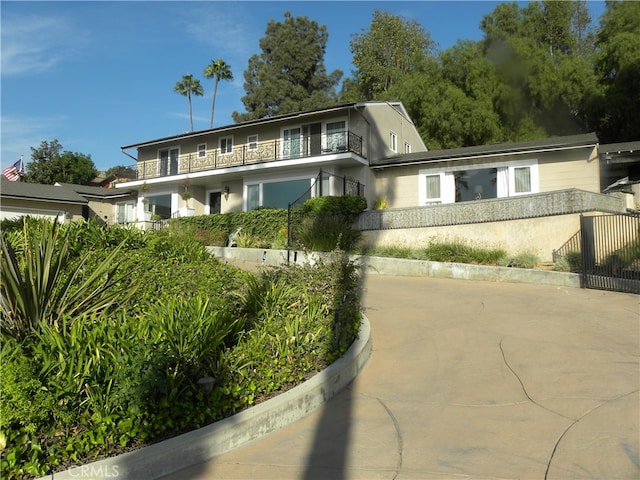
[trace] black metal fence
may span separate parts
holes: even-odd
[[[580,234],[582,265],[582,287],[640,294],[640,214],[636,213],[590,216],[581,216],[581,229]]]
[[[553,258],[553,263],[557,263],[561,258],[566,258],[572,255],[580,255],[580,252],[582,252],[582,235],[579,229],[575,234],[560,247],[552,252]],[[578,267],[581,268],[582,264]]]

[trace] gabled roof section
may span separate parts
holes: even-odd
[[[2,178],[0,186],[0,197],[5,198],[28,200],[36,200],[60,203],[73,204],[87,204],[88,200],[71,189],[53,185],[36,184],[23,182],[13,182],[6,179]]]
[[[106,200],[120,198],[130,196],[135,190],[120,190],[72,184],[60,183],[53,185],[38,184],[23,182],[12,182],[2,177],[0,193],[0,197],[25,200],[35,200],[62,203],[71,204],[87,204],[89,199],[97,199]]]
[[[86,198],[99,199],[109,199],[126,197],[136,190],[125,190],[127,191],[106,188],[102,187],[89,186],[63,183],[57,183],[56,186],[63,187],[72,191]]]
[[[377,169],[453,160],[460,160],[514,154],[551,151],[594,146],[598,144],[598,139],[595,133],[556,137],[528,141],[500,143],[487,145],[466,147],[396,155],[384,158],[371,162],[371,167]]]
[[[122,146],[120,150],[125,150],[133,148],[139,148],[163,143],[174,140],[181,139],[193,138],[206,135],[217,132],[221,133],[236,129],[254,125],[264,125],[283,121],[296,118],[302,118],[335,111],[346,110],[354,107],[358,108],[376,105],[386,105],[395,109],[409,120],[411,120],[402,103],[398,101],[390,102],[355,102],[347,103],[306,111],[297,112],[270,117],[247,121],[220,127],[175,135],[138,143]]]
[[[225,132],[230,130],[248,126],[273,123],[289,119],[314,115],[328,112],[341,110],[354,107],[357,103],[346,103],[333,106],[313,110],[280,115],[277,116],[252,120],[215,128],[181,134],[157,139],[145,142],[122,146],[121,150],[136,148],[162,143],[173,140],[191,138],[210,134],[214,132]]]

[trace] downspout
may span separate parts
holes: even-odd
[[[137,165],[138,158],[134,157],[125,151],[124,148],[121,148],[121,152],[127,156],[135,161]]]
[[[361,110],[359,110],[360,107],[364,107],[364,103],[355,103],[354,108],[360,115],[365,121],[367,125],[367,132],[366,136],[367,148],[366,152],[367,154],[366,158],[368,163],[370,163],[370,155],[371,147],[370,143],[371,139],[371,126],[369,121]]]

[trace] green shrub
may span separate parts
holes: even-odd
[[[349,251],[353,250],[361,238],[361,232],[355,229],[351,220],[345,216],[337,215],[321,215],[313,217],[305,217],[300,225],[297,225],[295,237],[297,242],[302,248],[312,251],[328,252],[340,248]]]
[[[499,265],[506,256],[505,250],[498,248],[490,248],[474,246],[469,245],[461,241],[442,241],[432,240],[426,247],[401,245],[368,246],[362,249],[362,253],[367,255],[432,261],[441,262],[448,262],[478,264],[489,265]]]
[[[249,212],[237,212],[189,217],[183,217],[170,220],[170,225],[183,229],[186,226],[194,227],[198,230],[206,230],[215,234],[218,242],[224,241],[221,246],[225,244],[228,236],[239,228],[245,233],[257,239],[265,239],[258,242],[262,245],[278,237],[280,231],[287,228],[287,209],[257,209]]]
[[[540,262],[538,256],[533,253],[529,252],[523,252],[507,260],[506,259],[502,261],[503,267],[508,265],[512,267],[519,268],[534,269]]]
[[[358,196],[342,196],[340,197],[328,196],[310,198],[304,202],[303,211],[305,214],[314,216],[325,215],[332,216],[339,215],[354,219],[367,208],[366,198]]]

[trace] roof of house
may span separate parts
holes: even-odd
[[[272,123],[294,118],[306,117],[328,112],[376,105],[387,105],[395,109],[408,120],[411,120],[402,103],[398,101],[372,101],[370,102],[354,102],[339,104],[332,106],[306,111],[297,112],[270,117],[252,120],[214,128],[165,137],[148,141],[122,146],[121,150],[144,147],[167,142],[173,140],[191,138],[210,134],[216,132],[222,132],[247,126]]]
[[[383,168],[453,160],[457,160],[510,154],[559,150],[598,145],[598,139],[595,133],[574,135],[517,142],[512,142],[430,151],[395,155],[372,161],[371,168]]]
[[[608,144],[600,144],[600,154],[620,153],[627,152],[631,153],[640,151],[640,141],[633,141],[629,142],[625,142]]]
[[[35,200],[71,204],[87,204],[89,199],[107,199],[124,197],[130,195],[132,191],[127,191],[71,184],[63,184],[50,185],[21,182],[12,182],[2,176],[0,187],[0,197],[7,198],[27,200]]]
[[[30,200],[38,200],[58,203],[75,204],[87,204],[88,200],[71,189],[52,185],[37,184],[24,182],[13,182],[2,177],[0,187],[0,197],[7,198]]]
[[[125,197],[136,191],[134,190],[125,190],[110,188],[63,183],[59,183],[55,185],[67,188],[86,198],[109,199]]]

